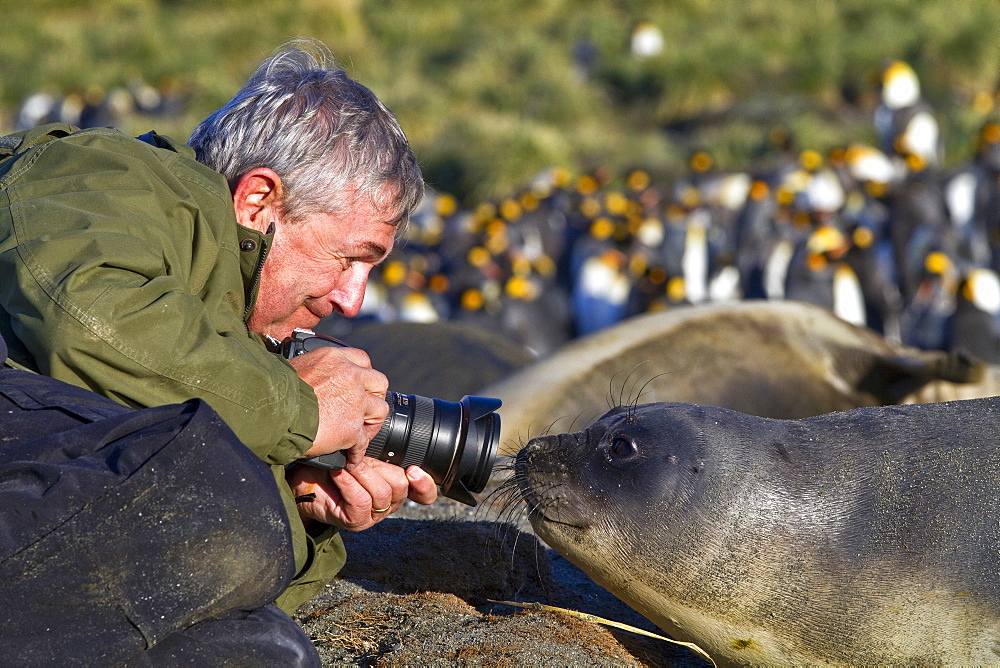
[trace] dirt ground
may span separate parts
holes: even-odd
[[[711,665],[686,648],[560,613],[514,607],[496,601],[534,602],[583,612],[662,634],[657,628],[594,583],[587,576],[532,535],[522,512],[498,511],[497,504],[484,504],[475,509],[444,499],[428,507],[410,504],[369,530],[343,535],[348,549],[348,564],[324,592],[300,608],[296,617],[315,644],[325,666],[426,666],[669,666],[701,668]]]

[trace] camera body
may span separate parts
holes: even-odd
[[[458,403],[388,391],[385,398],[391,408],[379,432],[369,444],[365,455],[401,466],[418,465],[430,475],[440,487],[443,495],[471,506],[479,505],[472,493],[482,492],[489,480],[496,456],[500,431],[500,417],[495,411],[502,405],[499,399],[465,395]],[[327,346],[350,347],[345,342],[307,330],[295,330],[292,336],[281,342],[279,352],[288,359]],[[343,468],[345,461],[344,453],[338,452],[300,460],[305,464],[334,470]]]

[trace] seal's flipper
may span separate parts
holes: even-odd
[[[860,379],[858,388],[873,395],[884,405],[901,403],[903,399],[933,381],[942,380],[954,383],[973,383],[981,380],[985,372],[985,364],[961,351],[950,353],[930,351],[914,355],[900,355],[876,358],[876,362],[865,376]]]

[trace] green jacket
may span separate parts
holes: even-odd
[[[284,466],[300,457],[311,445],[318,426],[317,398],[286,361],[267,351],[260,337],[248,331],[245,321],[256,300],[259,276],[271,239],[237,224],[226,178],[195,161],[192,149],[150,132],[135,140],[109,128],[76,131],[68,125],[50,125],[0,138],[0,332],[9,345],[10,363],[84,387],[133,407],[146,407],[202,398],[212,406],[250,449],[271,466],[287,504],[299,574],[277,603],[288,612],[318,592],[345,562],[343,543],[332,527],[315,537],[306,536],[284,477]]]

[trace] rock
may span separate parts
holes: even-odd
[[[301,607],[296,617],[316,645],[324,665],[478,665],[501,666],[542,665],[709,666],[686,648],[560,613],[520,609],[496,601],[534,602],[584,612],[659,633],[656,627],[616,599],[556,553],[513,523],[464,519],[467,507],[445,500],[426,507],[408,504],[400,513],[363,532],[344,533],[349,563],[321,594]],[[498,512],[494,507],[480,506],[477,515]]]

